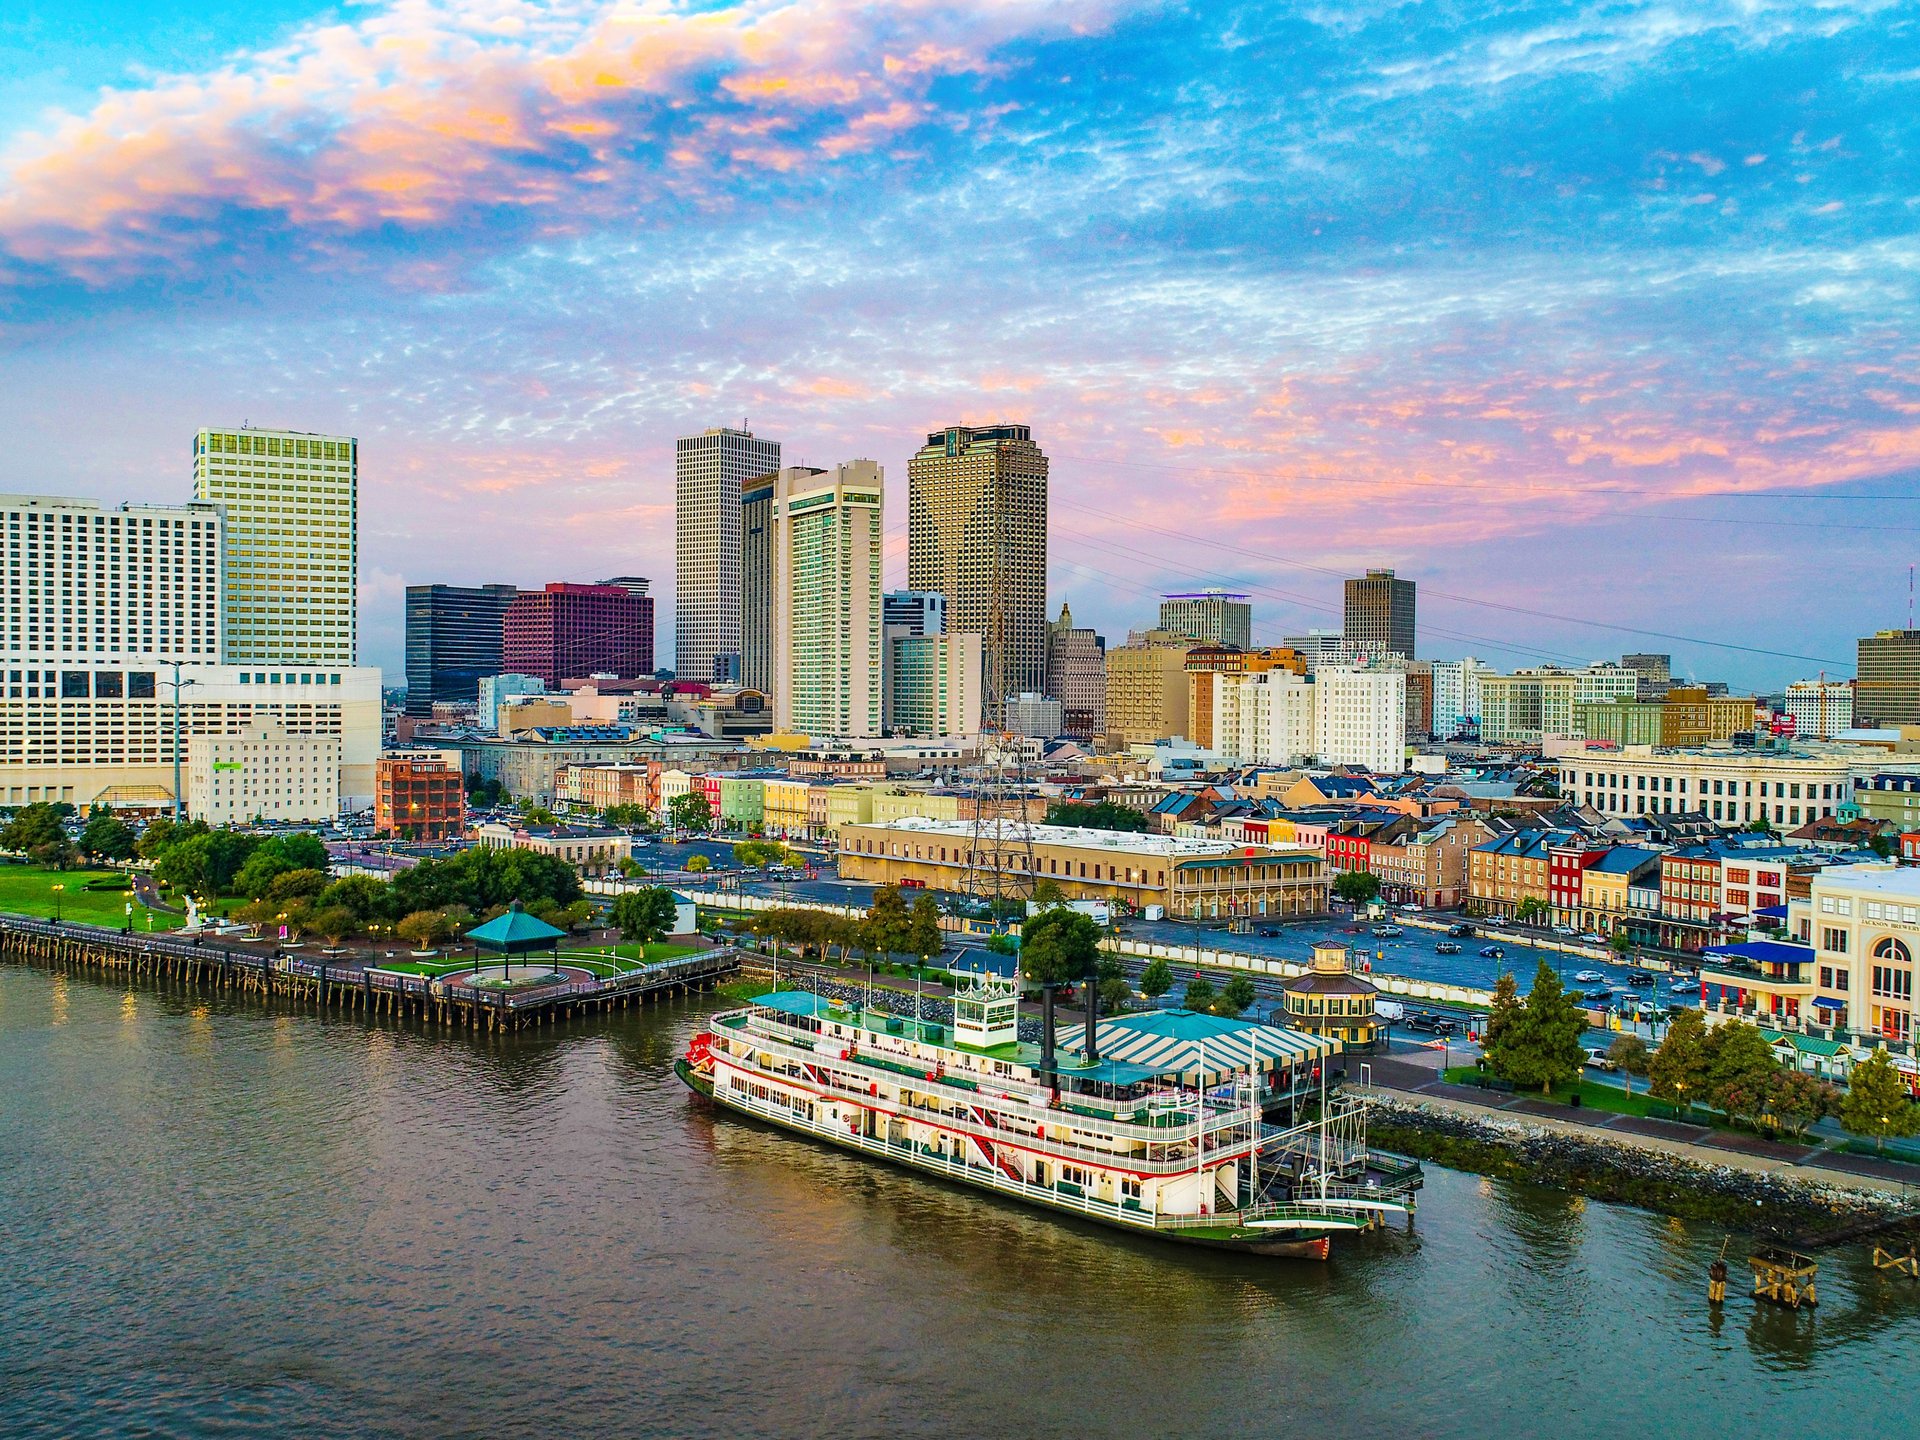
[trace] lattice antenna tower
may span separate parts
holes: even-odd
[[[1003,733],[983,736],[983,755],[973,790],[969,864],[964,879],[965,892],[974,899],[990,902],[1031,899],[1035,880],[1032,826],[1027,813],[1027,772],[1019,736]]]

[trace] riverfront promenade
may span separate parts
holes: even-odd
[[[1369,1058],[1348,1056],[1348,1084],[1359,1093],[1396,1101],[1408,1101],[1472,1119],[1518,1122],[1552,1133],[1605,1140],[1706,1165],[1920,1198],[1920,1166],[1679,1122],[1546,1102],[1523,1094],[1490,1091],[1446,1082],[1434,1067],[1409,1058],[1388,1055]]]

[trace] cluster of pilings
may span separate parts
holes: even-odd
[[[352,960],[307,959],[253,952],[178,936],[147,936],[106,929],[0,916],[0,955],[49,968],[176,985],[212,994],[237,995],[339,1013],[354,1013],[472,1031],[518,1031],[646,1005],[709,989],[740,968],[737,952],[718,949],[608,980],[576,980],[518,991],[488,989],[383,970]]]

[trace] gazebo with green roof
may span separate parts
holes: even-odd
[[[554,953],[553,968],[557,970],[557,948],[566,933],[527,913],[519,901],[514,901],[506,911],[469,932],[466,937],[476,948],[476,961],[481,950],[490,951],[501,957],[507,980],[511,979],[511,960],[516,955],[524,955],[544,948]]]

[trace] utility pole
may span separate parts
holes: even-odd
[[[184,802],[181,773],[181,691],[183,687],[198,683],[192,679],[181,679],[183,661],[161,662],[170,665],[173,671],[173,679],[169,683],[172,689],[173,785],[174,798],[173,817],[175,824],[182,823],[184,816]]]

